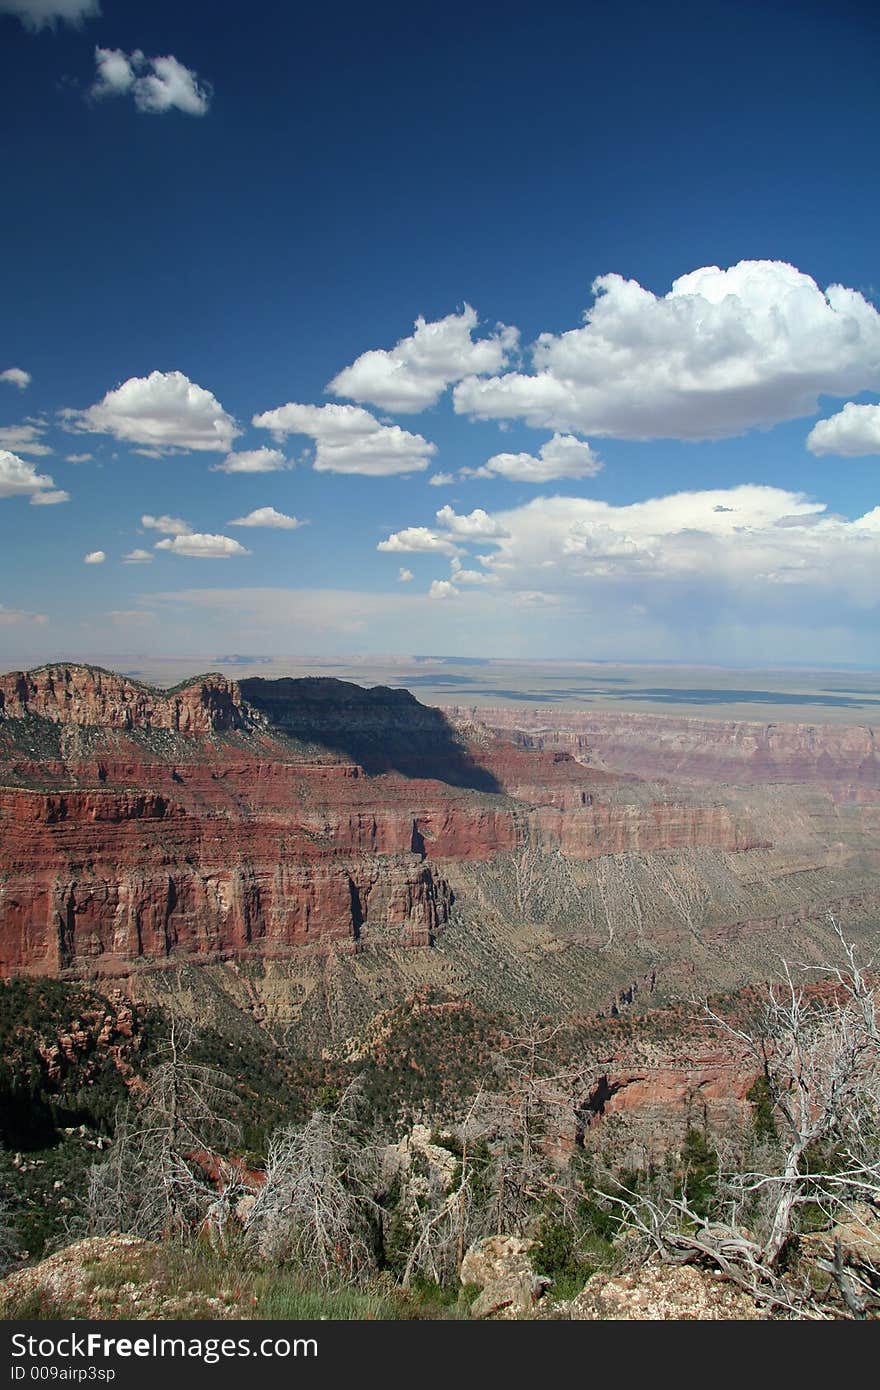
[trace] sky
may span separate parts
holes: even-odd
[[[195,669],[221,654],[447,653],[458,656],[759,665],[880,665],[880,319],[877,6],[842,2],[520,3],[307,6],[143,0],[0,0],[0,88],[5,204],[0,235],[0,667],[146,653],[191,658]]]

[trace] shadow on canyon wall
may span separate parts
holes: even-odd
[[[256,677],[239,680],[242,697],[282,732],[305,743],[317,744],[363,767],[370,776],[392,771],[411,778],[429,778],[482,792],[498,794],[503,790],[493,774],[475,762],[441,710],[423,705],[407,690],[379,686],[367,689],[353,683],[327,677],[265,679]]]

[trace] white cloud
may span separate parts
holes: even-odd
[[[182,535],[156,542],[155,549],[169,551],[177,555],[195,558],[227,558],[246,555],[252,553],[235,540],[221,535],[194,533]]]
[[[465,568],[457,557],[453,557],[451,564],[452,577],[455,584],[474,585],[487,585],[497,583],[497,575]]]
[[[144,564],[151,563],[154,557],[151,552],[137,547],[123,556],[123,563],[128,564]]]
[[[223,462],[211,465],[211,471],[220,471],[228,474],[243,473],[252,474],[278,471],[293,467],[280,450],[272,449],[264,446],[253,450],[230,453]]]
[[[229,521],[227,525],[247,527],[261,527],[279,529],[296,529],[305,524],[294,516],[290,516],[278,511],[273,506],[265,506],[251,511],[248,515]]]
[[[122,95],[132,90],[135,80],[135,74],[132,62],[124,51],[96,47],[94,55],[97,71],[95,81],[91,90],[92,95],[98,98],[113,95]]]
[[[83,562],[87,565],[99,565],[104,563],[106,559],[106,553],[102,550],[96,550],[86,554],[83,558]]]
[[[0,498],[14,496],[33,496],[41,492],[47,492],[54,489],[54,481],[50,475],[36,473],[34,464],[19,457],[10,451],[0,447]]]
[[[437,472],[429,477],[427,481],[432,486],[447,486],[453,484],[456,480],[454,474],[443,472]]]
[[[500,453],[490,458],[481,468],[474,470],[471,476],[482,477],[496,475],[517,482],[541,484],[558,479],[574,479],[594,476],[604,467],[588,444],[572,436],[557,433],[539,449],[537,456],[526,453]]]
[[[316,444],[314,470],[373,476],[388,476],[424,470],[430,457],[436,453],[436,446],[419,435],[408,432],[395,425],[383,425],[370,413],[357,406],[332,404],[323,406],[290,403],[252,418],[254,426],[270,430],[278,439],[292,433],[310,436]]]
[[[93,455],[89,452],[84,452],[82,453],[65,455],[65,461],[74,464],[78,464],[93,460]]]
[[[99,16],[101,12],[99,0],[0,0],[0,13],[10,14],[20,18],[25,27],[35,32],[44,27],[54,28],[58,20],[74,26],[79,26],[83,20]]]
[[[849,627],[862,648],[870,644],[870,612],[880,605],[876,577],[880,563],[880,506],[852,521],[829,512],[823,503],[781,488],[749,484],[733,488],[679,493],[622,506],[580,497],[540,497],[522,506],[490,514],[497,534],[485,537],[490,549],[477,557],[482,568],[469,569],[453,556],[449,581],[453,587],[482,586],[484,598],[507,608],[557,610],[576,631],[600,627],[610,645],[649,638],[652,630],[666,635],[651,650],[694,653],[696,643],[727,626],[746,633],[750,625],[786,632],[786,647],[803,655],[803,644],[793,634],[815,628],[842,631]],[[428,529],[413,527],[396,535],[416,542]],[[445,535],[427,532],[440,542],[412,547],[438,552]]]
[[[450,538],[424,526],[413,526],[392,534],[388,538],[377,545],[377,551],[396,553],[431,553],[451,555],[459,553],[458,548]]]
[[[241,432],[210,391],[194,383],[179,371],[167,372],[154,371],[144,378],[133,377],[105,395],[101,401],[83,411],[63,411],[74,429],[111,435],[122,442],[144,445],[160,450],[229,451],[234,438]]]
[[[56,505],[70,501],[70,495],[66,490],[60,490],[43,491],[37,492],[31,495],[30,500],[31,505],[46,506]]]
[[[815,455],[836,455],[850,457],[869,455],[880,455],[880,405],[858,405],[849,401],[840,413],[816,423],[807,438],[807,448]]]
[[[470,375],[479,375],[501,371],[507,365],[509,356],[517,347],[518,331],[500,324],[492,337],[474,341],[473,334],[478,326],[477,313],[466,303],[462,312],[430,323],[419,317],[412,335],[399,341],[392,350],[377,349],[365,352],[331,381],[327,389],[332,393],[400,413],[419,412],[434,404],[450,384]]]
[[[150,514],[143,514],[141,518],[141,525],[146,529],[158,530],[163,533],[173,535],[192,535],[192,526],[183,519],[168,515],[154,516]]]
[[[412,571],[404,567],[400,567],[398,574],[398,581],[402,583],[409,583],[413,581],[414,575]]]
[[[443,527],[457,537],[465,539],[477,539],[500,536],[505,534],[500,524],[483,509],[477,508],[467,515],[456,514],[452,507],[447,504],[435,513],[436,517]]]
[[[140,49],[128,54],[119,50],[95,47],[96,78],[89,95],[97,99],[131,94],[137,110],[149,114],[160,114],[175,109],[194,116],[203,116],[208,110],[213,93],[209,84],[200,81],[196,72],[183,65],[172,55],[147,58]]]
[[[53,452],[43,441],[43,428],[42,424],[25,423],[0,428],[0,447],[21,453],[27,453],[42,457],[48,456]]]
[[[32,378],[30,374],[23,369],[17,367],[13,367],[0,372],[0,382],[5,382],[15,386],[20,390],[25,389],[31,382]],[[0,9],[2,9],[2,3],[0,3]]]
[[[784,262],[744,261],[726,270],[707,266],[677,279],[666,296],[658,297],[635,282],[612,273],[593,282],[595,303],[584,315],[584,326],[561,334],[542,333],[532,348],[533,373],[513,372],[488,378],[468,377],[454,389],[455,411],[483,419],[523,419],[533,426],[630,439],[669,438],[693,439],[722,438],[816,412],[819,394],[841,396],[880,387],[880,314],[860,293],[834,284],[823,293],[811,278]]]
[[[450,581],[444,580],[433,580],[428,591],[428,598],[435,600],[447,600],[459,597],[459,591]]]
[[[852,522],[827,513],[825,506],[800,494],[772,487],[747,484],[726,490],[680,493],[619,507],[583,498],[541,498],[497,517],[510,535],[495,542],[497,550],[484,561],[504,587],[580,596],[627,595],[677,625],[691,622],[695,613],[741,605],[750,613],[785,605],[809,623],[814,606],[822,596],[861,611],[878,603],[874,574],[880,559],[880,508]]]

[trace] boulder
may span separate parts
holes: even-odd
[[[762,1312],[747,1294],[717,1274],[707,1272],[690,1265],[647,1264],[633,1273],[614,1277],[602,1272],[593,1275],[583,1290],[567,1307],[567,1314],[573,1320],[756,1320],[762,1318]]]
[[[476,1318],[496,1316],[512,1318],[530,1315],[553,1281],[536,1272],[531,1261],[530,1252],[536,1242],[521,1237],[499,1235],[485,1238],[471,1246],[465,1255],[461,1265],[460,1278],[463,1285],[476,1285],[481,1291],[470,1307],[471,1315]]]

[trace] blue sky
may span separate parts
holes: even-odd
[[[877,581],[880,558],[880,275],[877,264],[878,20],[870,4],[544,4],[308,7],[92,0],[0,0],[0,71],[6,198],[0,256],[0,665],[60,657],[162,654],[382,652],[652,660],[877,664]]]

